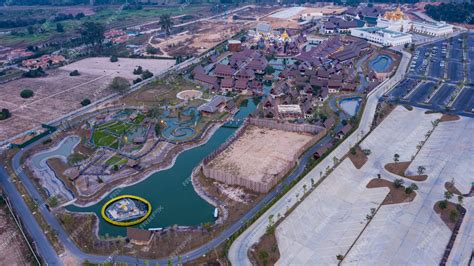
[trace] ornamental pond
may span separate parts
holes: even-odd
[[[195,226],[203,223],[214,222],[213,212],[215,208],[197,194],[190,180],[191,174],[195,167],[199,165],[203,158],[210,154],[229,138],[238,129],[229,127],[219,127],[205,144],[190,149],[183,152],[178,155],[173,166],[167,169],[158,171],[150,175],[138,183],[122,188],[117,188],[110,193],[96,204],[86,207],[81,207],[73,205],[68,206],[67,209],[72,212],[95,213],[97,217],[101,217],[102,206],[115,197],[123,195],[135,195],[141,197],[150,202],[153,210],[149,217],[143,223],[135,226],[144,229],[166,227],[175,225],[186,226]],[[99,235],[118,236],[126,236],[126,228],[112,225],[100,218],[99,226]],[[242,119],[246,117],[256,109],[258,102],[256,99],[244,101],[235,117],[237,119]]]

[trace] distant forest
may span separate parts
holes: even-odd
[[[0,5],[6,4],[9,5],[55,5],[59,6],[64,5],[75,5],[88,4],[91,2],[88,0],[0,0]],[[267,3],[274,4],[277,2],[274,0],[170,0],[167,2],[176,4],[189,3],[195,4],[204,3],[240,4],[245,3]],[[308,3],[325,2],[328,0],[281,0],[282,4],[301,4]],[[119,0],[94,0],[96,5],[111,4],[122,4],[127,2],[131,3],[135,1]],[[416,3],[420,0],[379,0],[373,1],[373,0],[368,2],[379,3]],[[353,6],[366,1],[358,0],[334,0],[335,3],[340,4],[344,3]]]
[[[429,5],[425,6],[426,14],[433,18],[433,19],[438,20],[457,23],[468,24],[474,24],[474,4],[470,4],[466,3],[462,4],[444,4],[444,3],[438,6]]]

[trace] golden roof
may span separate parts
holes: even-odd
[[[389,11],[385,12],[384,17],[385,19],[392,20],[400,20],[404,19],[405,16],[403,12],[401,10],[399,5],[395,11]]]

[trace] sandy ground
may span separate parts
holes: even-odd
[[[243,135],[227,149],[213,160],[210,165],[212,168],[222,170],[244,178],[259,182],[268,182],[270,178],[280,173],[289,166],[296,156],[300,149],[312,139],[311,135],[272,129],[260,128],[253,126],[249,126]]]
[[[189,52],[197,53],[201,53],[234,35],[244,27],[243,23],[230,21],[218,21],[214,20],[195,24],[189,27],[188,30],[166,39],[154,39],[151,44],[155,47],[160,49],[166,56],[173,56],[181,54],[189,54]]]
[[[142,66],[143,70],[149,69],[148,70],[155,74],[162,72],[175,64],[175,60],[151,59],[120,58],[118,62],[110,62],[109,58],[103,57],[97,57],[93,58],[88,58],[62,67],[63,70],[70,71],[77,70],[81,73],[85,73],[93,75],[110,76],[120,76],[130,80],[136,79],[138,76],[133,74],[133,69],[138,66]]]
[[[93,102],[110,95],[111,91],[107,90],[107,86],[115,76],[121,76],[130,80],[137,78],[133,73],[133,69],[139,65],[155,74],[161,73],[174,64],[174,60],[131,59],[121,58],[115,63],[110,62],[109,58],[88,58],[54,70],[48,71],[48,76],[39,78],[24,78],[0,85],[0,108],[8,108],[12,114],[11,118],[0,122],[0,141],[4,140],[58,118],[81,107],[80,102],[87,97]],[[29,89],[34,92],[34,96],[27,99],[20,98],[20,92],[24,89]],[[68,74],[73,70],[78,70],[82,75],[72,77]]]
[[[26,256],[30,256],[30,252],[24,239],[16,225],[11,215],[8,210],[6,205],[0,206],[0,237],[1,241],[0,248],[0,265],[28,265],[31,263],[25,259]]]

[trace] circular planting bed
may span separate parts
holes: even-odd
[[[114,198],[105,203],[102,208],[101,213],[103,219],[109,223],[117,226],[121,226],[125,227],[135,225],[141,223],[147,219],[151,213],[152,208],[150,203],[146,200],[140,197],[131,195],[123,195]]]
[[[195,90],[185,90],[180,92],[175,96],[179,99],[184,100],[189,100],[201,97],[203,93],[201,91]]]

